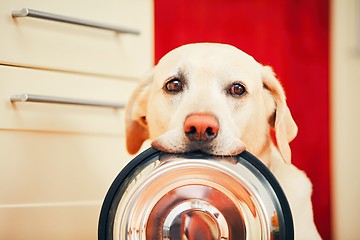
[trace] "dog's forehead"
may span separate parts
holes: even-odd
[[[254,58],[242,51],[230,45],[210,43],[199,43],[195,44],[190,44],[182,46],[171,51],[162,58],[158,63],[156,71],[160,78],[165,77],[162,75],[169,75],[168,77],[181,71],[201,70],[214,72],[217,69],[229,75],[236,74],[242,74],[254,77],[258,77],[260,68],[260,64],[254,60]]]

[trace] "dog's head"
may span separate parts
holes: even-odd
[[[270,67],[261,65],[250,56],[236,48],[225,44],[201,43],[182,46],[170,52],[161,59],[148,76],[138,85],[129,102],[126,110],[127,148],[130,153],[136,153],[147,138],[153,139],[152,145],[160,150],[172,153],[200,150],[213,155],[235,155],[242,152],[245,148],[258,157],[271,146],[276,146],[286,162],[290,162],[291,156],[289,142],[297,135],[297,127],[287,106],[284,92],[279,82],[275,77]],[[271,131],[275,131],[275,143],[271,137]]]

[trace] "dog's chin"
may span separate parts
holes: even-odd
[[[184,136],[178,134],[174,131],[175,132],[169,132],[157,138],[153,141],[151,145],[155,148],[159,150],[164,152],[176,154],[189,152],[200,151],[210,155],[221,156],[234,156],[239,154],[245,150],[243,142],[236,138],[227,138],[222,141],[218,138],[217,141],[205,142],[194,142],[190,141]]]

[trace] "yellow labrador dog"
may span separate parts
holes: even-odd
[[[148,77],[141,82],[134,92],[126,109],[127,145],[128,151],[133,154],[137,152],[145,140],[151,139],[154,147],[166,152],[177,153],[199,150],[213,155],[224,156],[236,155],[246,149],[263,161],[277,178],[286,194],[293,214],[296,240],[312,240],[321,239],[314,223],[311,199],[312,189],[311,183],[304,173],[291,164],[291,151],[288,143],[297,135],[297,127],[288,108],[282,87],[270,67],[261,65],[250,56],[238,49],[230,45],[210,43],[187,44],[170,52],[162,58],[152,71]]]

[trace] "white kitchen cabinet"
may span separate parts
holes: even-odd
[[[0,107],[1,116],[0,121],[0,129],[30,130],[63,132],[123,134],[123,128],[124,110],[121,108],[82,106],[71,104],[56,104],[44,103],[16,102],[12,103],[10,100],[11,96],[26,93],[39,95],[49,97],[56,97],[73,99],[75,103],[78,100],[93,100],[106,103],[125,104],[130,96],[132,89],[136,86],[136,81],[125,79],[112,79],[89,75],[73,74],[32,69],[2,66],[0,64],[0,98],[3,103]]]
[[[89,100],[105,103],[126,104],[137,82],[153,64],[153,0],[136,0],[132,1],[120,0],[95,1],[75,0],[70,1],[20,0],[9,1],[0,0],[0,161],[0,239],[18,240],[23,239],[97,239],[97,226],[101,205],[107,191],[115,177],[133,156],[128,155],[125,148],[124,109],[120,108],[38,102],[10,102],[12,96],[27,93],[46,97],[75,100]],[[11,11],[26,8],[97,22],[118,25],[139,30],[141,35],[122,34],[110,31],[33,18],[12,18]]]
[[[7,1],[0,0],[0,24],[1,28],[0,63],[10,65],[17,65],[49,69],[54,69],[77,72],[84,72],[109,76],[138,78],[152,65],[153,43],[152,37],[153,33],[153,8],[151,0],[112,0],[98,1],[76,0],[72,1],[18,0]],[[94,22],[121,26],[139,31],[138,35],[116,33],[112,31],[92,28],[65,23],[27,17],[13,18],[12,12],[26,8],[83,20],[89,20]]]
[[[122,147],[123,143],[122,137],[118,135],[94,135],[63,133],[64,134],[12,131],[1,131],[0,138],[1,149],[0,154],[0,167],[1,171],[0,180],[0,239],[96,239],[97,223],[100,209],[103,198],[112,181],[131,157],[127,155]]]

